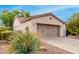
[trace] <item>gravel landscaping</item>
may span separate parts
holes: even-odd
[[[0,54],[6,54],[8,52],[6,52],[8,45],[7,41],[3,40],[1,40],[0,43]]]
[[[72,53],[59,48],[51,45],[43,42],[41,47],[40,51],[35,52],[38,54],[72,54]]]
[[[79,40],[79,35],[77,36],[67,36],[70,38]]]
[[[54,46],[52,46],[46,43],[42,43],[41,48],[40,50],[35,53],[36,54],[72,54],[72,53],[59,48]],[[6,50],[9,44],[8,45],[7,41],[1,40],[0,43],[0,54],[6,54]]]

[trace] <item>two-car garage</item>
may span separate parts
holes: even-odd
[[[53,25],[43,24],[37,24],[37,32],[40,38],[41,37],[58,37],[59,35],[59,28],[61,28],[57,25]]]

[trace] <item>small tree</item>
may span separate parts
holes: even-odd
[[[9,10],[3,10],[3,12],[1,14],[1,19],[4,25],[8,27],[12,27],[13,26],[13,22],[14,18],[15,17],[13,13],[8,11]]]
[[[79,13],[77,13],[73,15],[67,23],[66,26],[67,24],[66,28],[67,26],[68,33],[69,31],[71,35],[79,35]]]
[[[13,22],[16,15],[22,17],[27,17],[27,19],[30,15],[30,13],[22,10],[15,10],[11,12],[7,10],[3,10],[1,14],[0,13],[0,18],[5,26],[10,27],[11,27],[13,26]]]

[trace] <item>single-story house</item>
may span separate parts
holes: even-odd
[[[28,18],[20,17],[16,16],[14,21],[13,28],[14,26],[14,31],[27,32],[31,32],[38,33],[36,34],[40,37],[55,37],[62,36],[66,36],[66,32],[65,23],[57,17],[51,13],[44,13],[46,14],[34,15],[36,16],[31,16]]]

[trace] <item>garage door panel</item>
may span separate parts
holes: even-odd
[[[59,34],[59,26],[50,25],[38,24],[37,27],[37,31],[39,36],[42,37],[52,37],[60,35]]]

